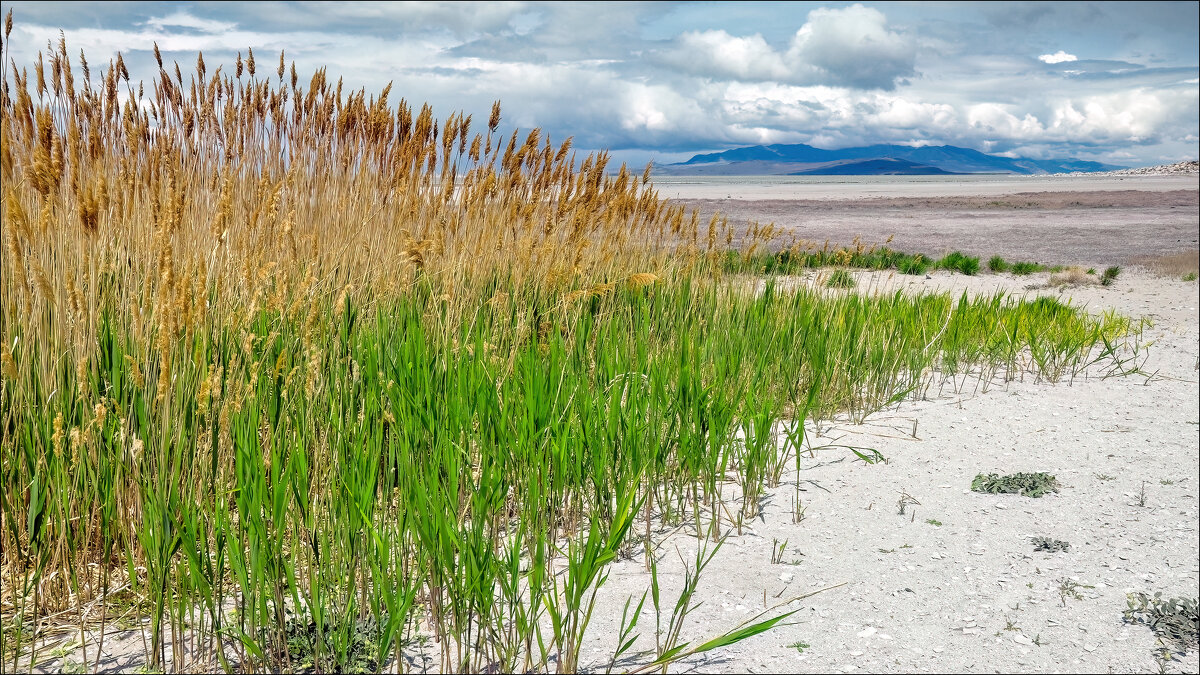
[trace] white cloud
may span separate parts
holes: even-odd
[[[829,83],[864,88],[893,88],[896,79],[910,75],[914,72],[915,48],[911,41],[897,33],[888,30],[885,15],[877,10],[856,4],[843,9],[816,9],[809,13],[807,22],[796,34],[788,51],[789,60],[795,63],[804,63],[818,68],[830,77]]]
[[[715,73],[741,80],[790,80],[790,72],[781,55],[768,45],[764,38],[757,34],[747,37],[736,37],[723,30],[684,33],[676,40],[680,50],[671,55],[670,61],[694,73]]]
[[[817,9],[810,12],[807,21],[793,36],[786,50],[776,50],[759,34],[741,37],[719,30],[685,32],[677,37],[671,49],[660,55],[663,62],[688,73],[727,80],[768,81],[802,85],[823,84],[868,89],[893,89],[897,79],[914,74],[916,46],[912,41],[887,28],[885,16],[880,11],[857,4],[843,9]]]
[[[1048,64],[1056,64],[1066,62],[1078,61],[1078,57],[1060,50],[1053,54],[1043,54],[1038,57],[1039,60]]]
[[[280,48],[296,63],[304,86],[313,69],[327,65],[330,78],[344,77],[347,89],[375,92],[394,79],[393,100],[430,101],[439,117],[458,110],[484,118],[494,99],[503,101],[505,128],[540,126],[557,141],[574,134],[577,148],[682,152],[761,143],[808,143],[825,147],[886,143],[963,145],[986,151],[1052,156],[1086,153],[1118,159],[1118,150],[1144,156],[1196,154],[1200,98],[1195,66],[1174,63],[1167,69],[1136,55],[1088,47],[1099,59],[1081,61],[1062,51],[1030,60],[1028,48],[1000,30],[961,37],[963,24],[946,21],[941,33],[892,25],[881,11],[857,5],[792,16],[779,9],[775,26],[716,21],[672,26],[654,43],[641,30],[649,13],[671,14],[668,5],[621,5],[626,11],[610,11],[588,4],[538,5],[512,3],[460,6],[440,4],[298,4],[285,13],[277,3],[251,3],[234,12],[217,5],[151,10],[136,20],[98,5],[90,10],[106,17],[65,30],[71,54],[84,47],[96,75],[119,48],[134,78],[151,82],[157,70],[149,51],[156,40],[167,58],[188,65],[202,49],[210,71],[252,46],[262,69],[272,72]],[[48,38],[57,43],[58,19],[48,12],[37,22],[18,21],[6,46],[19,68],[33,64]],[[897,8],[888,12],[920,27]],[[1064,77],[1063,67],[1079,71],[1078,77]],[[979,41],[994,38],[997,46],[980,46]]]
[[[206,33],[224,33],[235,29],[238,24],[234,23],[207,19],[194,16],[182,10],[178,10],[166,17],[153,17],[146,21],[145,25],[155,31],[161,32],[169,28],[191,28]]]

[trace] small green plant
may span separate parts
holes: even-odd
[[[906,507],[909,505],[920,505],[920,502],[915,498],[903,491],[897,503],[898,507],[898,515],[906,515]]]
[[[995,494],[1019,494],[1030,497],[1040,497],[1050,492],[1058,492],[1058,483],[1054,476],[1044,472],[1019,473],[1003,476],[996,474],[980,474],[976,476],[971,485],[971,491]]]
[[[784,553],[789,541],[785,539],[781,544],[777,539],[773,539],[771,559],[770,557],[771,564],[778,564],[782,563]]]
[[[1082,584],[1072,579],[1064,577],[1057,580],[1060,599],[1064,607],[1066,606],[1066,599],[1069,597],[1078,600],[1084,599],[1078,589],[1092,589],[1094,586]]]
[[[931,518],[924,521],[928,524],[939,527],[943,524],[942,522],[932,518]]]
[[[81,675],[88,672],[88,668],[87,665],[81,662],[68,659],[65,659],[59,667],[59,671],[67,675]]]
[[[988,267],[990,271],[998,273],[1004,272],[1009,269],[1009,265],[1000,255],[995,255],[990,258],[988,262]]]
[[[792,520],[793,524],[799,524],[804,520],[807,507],[803,505],[802,501],[798,496],[794,495],[792,498]]]
[[[1086,272],[1086,274],[1090,275],[1094,275],[1097,273],[1095,268],[1088,268]]]
[[[862,448],[863,451],[857,448],[851,447],[851,451],[856,455],[856,459],[872,465],[879,463],[887,464],[888,460],[881,452],[873,448]]]
[[[1160,479],[1160,485],[1167,486],[1174,485],[1175,481],[1171,479]]]
[[[1127,594],[1127,609],[1123,611],[1124,622],[1146,625],[1151,629],[1164,647],[1181,654],[1190,649],[1194,650],[1200,647],[1200,614],[1197,609],[1200,599],[1179,597],[1163,601],[1161,592],[1156,592],[1152,598],[1143,592]]]
[[[1069,550],[1070,546],[1069,542],[1064,541],[1042,536],[1032,537],[1030,541],[1034,546],[1034,550],[1038,552],[1056,552],[1060,551],[1065,552]]]
[[[1137,505],[1140,507],[1146,507],[1146,500],[1145,481],[1142,481],[1140,490],[1138,496]]]
[[[647,596],[648,591],[644,591],[639,604],[631,616],[629,612],[632,596],[627,597],[623,611],[619,633],[618,645],[607,668],[606,673],[611,673],[616,663],[634,644],[640,635],[632,633],[636,627]]]
[[[1198,278],[1197,272],[1193,271],[1194,272],[1189,272],[1183,275],[1181,279],[1186,282],[1196,281]]]
[[[1116,477],[1108,474],[1102,473],[1094,474],[1097,479],[1101,481],[1110,481],[1115,480]]]
[[[1101,285],[1108,286],[1115,282],[1121,272],[1121,268],[1118,266],[1110,266],[1104,270],[1101,280]]]
[[[847,289],[855,287],[856,282],[853,276],[845,269],[836,269],[830,275],[826,282],[826,287]]]
[[[810,645],[807,643],[798,641],[789,645],[788,646],[797,650],[799,654],[803,654],[805,649],[809,649]]]
[[[1040,264],[1033,262],[1015,262],[1010,265],[1009,270],[1013,275],[1021,276],[1028,275],[1043,269]]]

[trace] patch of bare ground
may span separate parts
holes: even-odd
[[[689,199],[685,202],[700,209],[702,222],[718,211],[734,223],[750,222],[774,223],[784,232],[779,245],[786,246],[791,239],[848,245],[856,236],[866,245],[889,243],[894,250],[939,256],[954,249],[984,259],[997,254],[1008,260],[1026,260],[1049,264],[1097,266],[1142,264],[1148,260],[1170,261],[1192,255],[1200,248],[1200,190],[1191,189],[1161,191],[1143,190],[1024,192],[1002,195],[885,197],[861,199],[776,199],[754,200]]]

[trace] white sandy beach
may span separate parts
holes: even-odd
[[[859,288],[1050,294],[1096,311],[1113,310],[1154,322],[1143,334],[1148,349],[1141,374],[1104,379],[1098,374],[1071,382],[992,382],[985,392],[972,377],[933,386],[926,397],[871,416],[862,426],[845,421],[823,429],[813,445],[836,444],[875,448],[888,462],[869,466],[843,447],[820,450],[773,492],[763,518],[728,540],[700,582],[703,605],[691,616],[684,640],[709,638],[764,609],[791,597],[841,583],[845,585],[778,609],[797,610],[792,624],[689,663],[684,672],[1157,672],[1155,637],[1147,627],[1122,622],[1128,592],[1195,597],[1200,583],[1200,511],[1200,443],[1198,439],[1200,339],[1197,283],[1167,279],[1133,268],[1111,286],[1026,290],[1048,276],[932,274],[930,280],[875,273],[858,273]],[[597,615],[595,658],[610,650],[623,601],[649,583],[640,559],[617,564]],[[1062,492],[1037,499],[970,492],[975,474],[1049,471],[1063,483]],[[677,549],[690,560],[698,541],[678,532],[660,544],[662,570],[671,570],[663,595],[673,600],[681,579]],[[1036,553],[1029,539],[1045,535],[1072,544],[1067,553]],[[805,519],[794,525],[791,501],[796,480],[801,481]],[[1166,664],[1167,672],[1197,672],[1196,652]],[[788,541],[782,564],[770,564],[773,543]],[[920,502],[898,516],[897,501],[905,492]],[[654,617],[647,613],[642,647],[652,646]],[[1061,585],[1076,582],[1080,598],[1061,596]]]

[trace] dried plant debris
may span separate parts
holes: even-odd
[[[1138,623],[1147,624],[1165,647],[1181,654],[1200,647],[1200,615],[1198,611],[1199,598],[1173,598],[1165,601],[1161,598],[1162,594],[1158,592],[1151,597],[1144,593],[1132,593],[1127,595],[1127,609],[1123,612],[1126,623]]]
[[[1058,492],[1058,483],[1055,477],[1044,472],[1018,473],[1002,476],[995,474],[980,474],[976,476],[971,485],[971,491],[996,494],[1019,494],[1030,497],[1040,497],[1050,492]]]
[[[1061,551],[1066,553],[1070,547],[1069,542],[1064,541],[1042,536],[1039,536],[1029,539],[1034,546],[1034,550],[1038,552],[1047,552],[1052,553]]]

